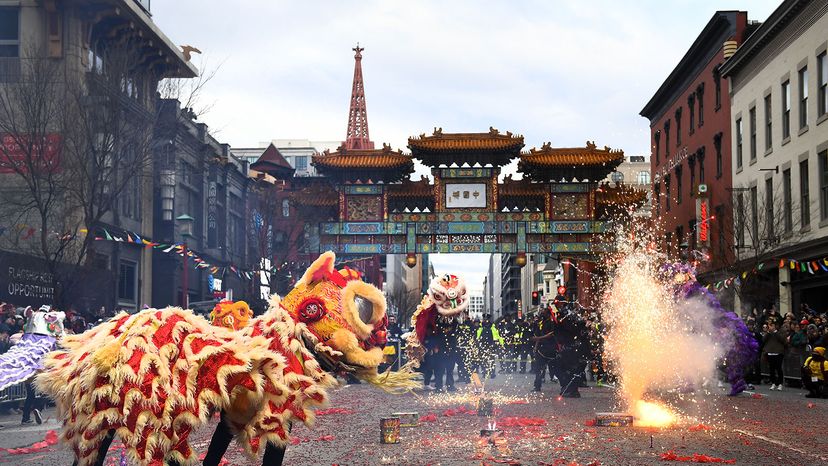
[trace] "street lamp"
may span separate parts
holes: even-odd
[[[182,257],[182,282],[181,286],[182,290],[181,303],[181,307],[185,309],[188,308],[188,290],[189,286],[188,275],[188,249],[187,240],[193,237],[193,228],[194,218],[188,215],[184,214],[176,218],[183,242]]]

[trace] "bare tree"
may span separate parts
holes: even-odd
[[[98,227],[105,221],[117,223],[119,213],[118,204],[130,196],[138,206],[144,181],[151,173],[151,144],[155,113],[154,77],[139,68],[141,61],[138,47],[127,39],[110,45],[90,71],[70,70],[62,63],[49,60],[33,50],[23,62],[20,81],[0,86],[0,127],[4,140],[0,155],[0,164],[5,172],[1,214],[23,228],[23,234],[4,235],[3,246],[39,257],[44,260],[52,276],[55,304],[64,305],[69,290],[84,277],[83,271]]]
[[[203,98],[205,89],[210,82],[215,78],[223,63],[220,63],[214,67],[210,65],[209,60],[205,57],[200,60],[198,76],[195,78],[167,78],[160,81],[158,85],[158,94],[161,99],[173,99],[178,100],[181,104],[182,108],[190,112],[194,119],[202,119],[214,107],[214,102],[204,102]]]
[[[391,290],[386,293],[386,299],[390,311],[396,310],[397,314],[397,321],[402,325],[408,325],[411,317],[421,301],[422,297],[419,289],[412,289],[410,290],[403,286]]]
[[[739,277],[739,281],[734,281],[734,287],[742,302],[752,305],[770,305],[778,294],[776,282],[764,274],[753,274],[753,271],[759,269],[777,253],[802,241],[807,234],[798,225],[802,207],[789,190],[792,188],[784,183],[780,185],[766,185],[764,190],[755,186],[734,188],[729,219],[734,228],[731,244],[724,243],[735,250],[733,261],[726,267],[732,275]],[[742,279],[744,272],[749,273]],[[811,209],[811,205],[803,207]]]

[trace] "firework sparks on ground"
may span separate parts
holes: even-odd
[[[662,393],[682,387],[692,391],[715,376],[716,362],[723,353],[722,346],[705,326],[704,313],[697,309],[698,303],[677,302],[675,298],[673,278],[662,273],[661,265],[666,261],[652,246],[653,241],[639,231],[635,235],[617,235],[617,253],[606,289],[604,319],[607,325],[606,348],[620,380],[619,393],[623,407],[636,417],[635,425],[647,427],[664,427],[677,423],[679,416],[665,401],[657,399]]]

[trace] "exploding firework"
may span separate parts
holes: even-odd
[[[705,380],[711,379],[715,374],[716,362],[724,353],[721,342],[716,339],[706,320],[705,313],[698,308],[701,304],[676,300],[674,277],[664,274],[661,267],[665,260],[664,256],[657,253],[645,235],[617,235],[617,252],[606,288],[604,315],[606,326],[606,352],[612,360],[620,382],[619,394],[625,409],[636,417],[635,425],[654,427],[668,426],[677,422],[678,416],[666,403],[657,400],[662,391],[683,387],[699,386]]]

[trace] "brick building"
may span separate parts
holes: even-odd
[[[651,138],[651,163],[653,198],[653,214],[658,226],[665,250],[675,257],[683,256],[699,262],[699,270],[703,273],[720,269],[733,262],[733,239],[731,215],[731,151],[730,100],[727,80],[721,77],[720,66],[746,38],[751,28],[746,11],[717,11],[677,65],[639,114],[650,120]]]

